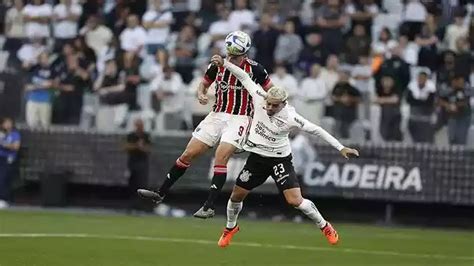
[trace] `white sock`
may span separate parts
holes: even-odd
[[[301,211],[308,217],[317,224],[319,228],[323,228],[327,223],[326,221],[320,213],[313,202],[307,199],[303,199],[303,202],[297,207],[296,208]]]
[[[232,202],[229,198],[227,205],[227,222],[226,227],[229,228],[233,228],[235,227],[237,223],[237,219],[240,212],[242,210],[243,204],[242,202]]]

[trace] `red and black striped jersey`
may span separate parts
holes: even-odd
[[[215,81],[216,97],[216,101],[213,107],[213,112],[223,112],[235,115],[241,115],[252,116],[254,108],[251,96],[241,83],[230,71],[223,67],[220,67],[210,64],[206,72],[204,78],[203,83],[208,85]],[[255,83],[260,84],[265,91],[271,83],[268,73],[262,65],[252,60],[245,58],[240,66],[240,67],[246,71]]]

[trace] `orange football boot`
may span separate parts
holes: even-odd
[[[227,247],[230,243],[232,239],[232,237],[239,231],[239,227],[238,225],[233,228],[234,229],[229,229],[225,228],[218,242],[218,246],[223,248]]]
[[[323,228],[321,230],[323,234],[324,234],[328,241],[331,245],[335,245],[337,244],[339,239],[338,234],[337,232],[329,222],[327,222],[327,225]]]

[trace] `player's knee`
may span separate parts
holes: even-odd
[[[286,200],[289,205],[293,207],[297,207],[302,204],[303,198],[300,196],[289,196],[291,197],[286,197]]]
[[[233,202],[242,202],[245,198],[248,193],[246,192],[234,189],[234,190],[231,195],[230,200]]]
[[[189,163],[201,154],[202,152],[200,148],[201,147],[187,147],[186,149],[180,157],[181,160],[186,162]]]

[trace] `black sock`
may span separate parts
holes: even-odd
[[[176,162],[169,171],[166,177],[166,178],[161,186],[158,190],[158,192],[161,196],[165,196],[169,191],[169,190],[173,185],[186,171],[189,166],[189,164],[183,162],[179,159],[178,158]]]
[[[217,165],[215,166],[214,167],[214,175],[212,179],[211,185],[208,198],[204,205],[205,210],[210,208],[214,209],[214,203],[222,189],[224,185],[226,180],[227,172],[226,166],[221,165]]]

